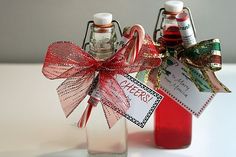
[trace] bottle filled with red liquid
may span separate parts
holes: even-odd
[[[158,92],[164,96],[164,100],[162,102],[156,110],[154,114],[154,133],[155,143],[158,148],[171,149],[175,149],[184,148],[188,147],[191,143],[192,129],[192,115],[171,98],[167,94],[160,90]],[[162,46],[166,47],[170,54],[170,55],[174,55],[174,48],[182,43],[180,31],[176,19],[176,15],[183,12],[183,2],[179,1],[165,1],[164,8],[160,9],[160,10],[153,36],[154,40]],[[161,20],[160,29],[157,29],[159,18],[161,15]],[[160,33],[160,37],[156,38],[158,30]]]

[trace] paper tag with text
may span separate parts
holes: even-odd
[[[134,123],[142,128],[143,128],[152,114],[156,108],[161,102],[163,98],[163,96],[150,88],[133,77],[129,75],[116,75],[115,78],[118,83],[123,90],[128,99],[130,104],[130,108],[128,110],[123,116],[127,119]],[[99,93],[97,88],[96,87],[91,94],[91,96],[97,99],[100,99]],[[119,112],[119,111],[113,108],[113,111],[109,111],[112,112]],[[116,117],[112,114],[108,115],[113,117],[111,118],[115,118]]]
[[[166,93],[179,104],[185,108],[187,110],[197,117],[201,116],[200,115],[204,110],[213,98],[215,95],[214,93],[206,92],[200,92],[190,78],[188,72],[187,67],[186,67],[180,62],[176,59],[170,56],[166,63],[165,67],[162,74],[161,73],[160,90],[161,90]],[[197,79],[200,81],[204,82],[206,80],[199,75]]]

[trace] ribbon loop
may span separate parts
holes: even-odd
[[[199,43],[185,50],[184,49],[183,58],[187,59],[186,60],[186,63],[198,68],[208,68],[212,70],[213,71],[217,71],[221,69],[222,65],[221,48],[219,39],[209,39],[211,40],[206,40]]]

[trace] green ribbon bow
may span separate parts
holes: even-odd
[[[189,48],[185,49],[182,45],[174,48],[168,48],[163,55],[163,59],[164,65],[159,68],[139,72],[136,76],[139,80],[156,89],[160,88],[159,87],[160,80],[159,80],[161,73],[166,73],[165,67],[172,63],[168,60],[169,56],[175,57],[185,65],[185,69],[188,73],[190,75],[185,77],[189,77],[199,90],[201,92],[210,92],[214,93],[223,92],[230,92],[230,90],[218,80],[214,72],[221,70],[222,65],[221,48],[219,39],[212,39],[208,40],[202,41],[201,42]]]

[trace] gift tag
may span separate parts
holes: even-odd
[[[160,103],[163,98],[163,96],[150,88],[133,77],[129,75],[119,75],[119,74],[115,76],[116,81],[118,82],[120,86],[123,90],[129,101],[130,105],[129,109],[128,110],[123,116],[127,119],[134,123],[142,128],[143,128],[152,114],[153,112]],[[119,110],[116,110],[116,108],[111,108],[114,109],[109,111],[111,114],[105,116],[109,116],[110,117],[106,117],[112,119],[117,118],[117,119],[121,118],[114,113],[118,112],[119,114]],[[96,99],[100,99],[99,93],[97,88],[96,87],[91,94],[92,97]]]
[[[196,116],[199,117],[206,107],[208,105],[215,95],[214,93],[206,92],[200,92],[198,89],[192,81],[189,76],[187,67],[186,67],[180,62],[176,59],[170,56],[166,63],[165,67],[160,79],[161,79],[160,84],[160,90],[161,90],[166,93],[173,99],[187,110]],[[208,86],[204,86],[205,84],[205,79],[200,75],[196,75],[198,81],[201,82],[204,87],[205,88],[209,88]]]
[[[143,128],[146,123],[152,114],[153,112],[160,103],[163,98],[163,96],[150,88],[133,77],[129,75],[124,75],[126,76],[120,75],[116,75],[116,79],[120,86],[121,87],[128,98],[130,103],[130,107],[124,116],[129,120],[136,124],[142,128]]]

